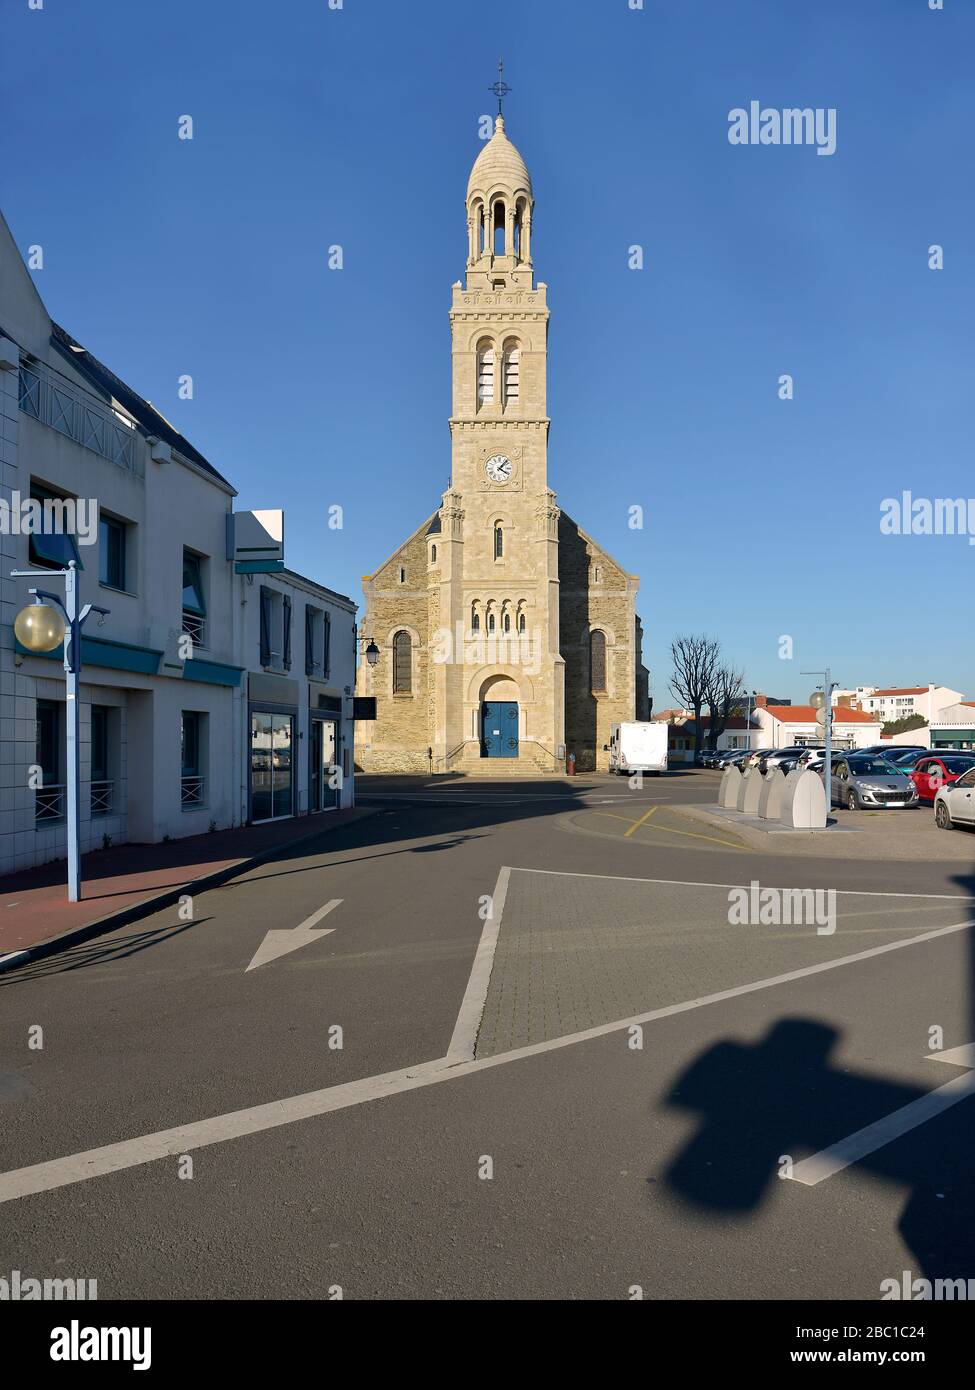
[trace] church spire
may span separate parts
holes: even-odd
[[[491,137],[484,145],[472,167],[467,190],[468,255],[468,287],[498,289],[532,287],[531,225],[534,204],[531,179],[525,161],[506,133],[502,102],[511,88],[503,81],[503,60],[499,65],[499,79],[490,89],[498,99],[498,112]]]

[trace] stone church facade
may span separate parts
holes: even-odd
[[[374,665],[361,661],[356,694],[376,697],[376,719],[356,723],[356,764],[366,772],[530,774],[561,772],[570,753],[581,770],[606,767],[611,723],[649,717],[648,674],[641,660],[642,631],[635,607],[638,581],[559,508],[548,480],[547,351],[549,313],[544,282],[535,284],[532,253],[533,188],[526,166],[499,118],[471,171],[467,194],[467,284],[454,284],[451,312],[453,376],[451,484],[441,501],[385,563],[363,580],[365,611],[359,631],[364,645],[375,643]]]

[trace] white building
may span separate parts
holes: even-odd
[[[777,748],[808,744],[822,745],[825,733],[816,720],[816,711],[811,705],[799,706],[767,706],[755,708],[753,715],[761,729],[753,745],[760,748]],[[836,748],[859,748],[878,743],[880,739],[880,723],[876,718],[862,711],[838,707],[833,710],[832,744]]]
[[[353,805],[353,695],[355,676],[355,604],[349,599],[287,570],[240,576],[240,603],[242,636],[241,661],[248,666],[246,724],[248,749],[242,791],[246,819],[257,822]]]
[[[863,685],[850,689],[834,689],[831,696],[832,706],[843,705],[854,708],[863,708],[865,699],[876,691],[876,687],[868,685]]]
[[[61,582],[9,578],[11,569],[61,569],[71,558],[79,562],[81,598],[111,611],[99,627],[91,618],[83,631],[81,692],[81,852],[127,841],[155,842],[239,824],[253,815],[254,713],[271,712],[269,679],[290,682],[275,689],[299,751],[285,790],[285,756],[274,724],[270,736],[272,814],[302,814],[327,802],[311,769],[312,747],[332,732],[311,708],[333,717],[338,764],[351,766],[354,608],[349,600],[282,570],[281,560],[235,563],[229,545],[235,489],[164,418],[50,319],[6,225],[0,221],[0,875],[65,856],[65,683],[60,649],[47,658],[28,654],[15,640],[12,623],[37,583],[58,593]],[[302,617],[293,647],[300,675],[260,663],[258,576],[240,571],[266,568],[281,572],[260,577]],[[305,606],[329,615],[332,643],[326,672],[321,651],[305,674]],[[55,524],[43,535],[21,525],[27,508],[47,504]],[[70,526],[57,525],[56,513],[66,503],[74,509]],[[350,805],[353,786],[349,775],[337,802]]]
[[[882,723],[894,721],[918,714],[930,723],[939,710],[962,700],[962,693],[939,685],[930,684],[924,687],[882,688],[876,689],[864,699],[861,706],[865,711],[874,715]]]

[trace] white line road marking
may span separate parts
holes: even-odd
[[[795,1164],[791,1176],[792,1180],[808,1186],[813,1186],[893,1141],[975,1093],[975,1045],[968,1044],[958,1048],[929,1055],[928,1059],[966,1067],[966,1073],[820,1152]]]
[[[262,943],[246,968],[245,973],[250,971],[296,949],[309,944],[332,932],[333,928],[314,930],[315,924],[344,900],[334,899],[325,904],[296,927],[289,929],[273,929],[268,931]]]
[[[445,1059],[451,1063],[473,1059],[478,1031],[487,995],[509,879],[509,868],[502,865],[494,890],[491,916],[485,920],[475,958]]]
[[[603,874],[591,874],[557,870],[549,870],[511,866],[511,871],[562,877],[577,877],[654,885],[700,887],[721,889],[748,888],[749,884],[734,884],[697,881],[670,880]],[[837,890],[837,895],[877,897],[885,898],[891,897],[926,900],[935,899],[963,902],[975,901],[970,894],[923,894],[892,892],[876,892],[860,890]]]
[[[607,1035],[784,984],[974,927],[975,921],[967,921],[843,957],[634,1016],[500,1054],[452,1065],[446,1057],[384,1074],[226,1114],[186,1125],[0,1174],[0,1203],[152,1162],[157,1159],[260,1132],[385,1097],[463,1077]]]

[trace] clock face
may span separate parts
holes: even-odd
[[[499,484],[507,483],[511,476],[512,470],[512,464],[509,458],[502,454],[498,454],[488,458],[484,465],[486,475],[490,481]]]

